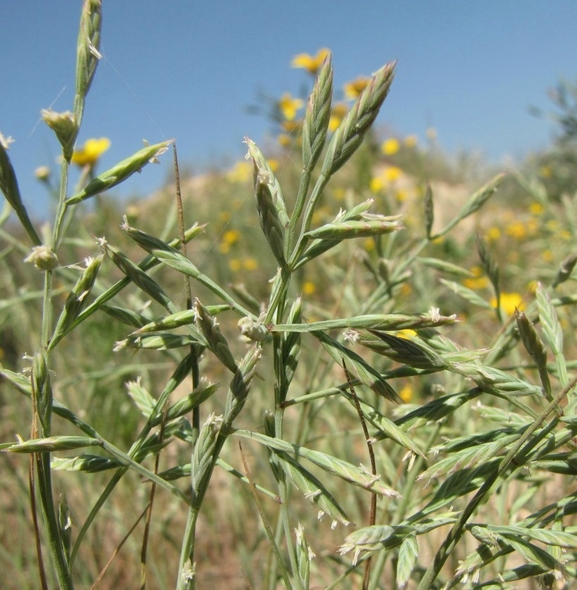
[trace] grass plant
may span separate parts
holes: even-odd
[[[8,588],[251,588],[476,589],[523,587],[571,588],[577,575],[576,418],[574,242],[577,232],[574,199],[550,195],[537,176],[497,174],[467,195],[443,195],[439,184],[425,182],[432,161],[414,143],[387,140],[381,149],[371,128],[392,85],[396,63],[387,64],[364,82],[355,101],[336,124],[331,54],[299,61],[315,78],[297,134],[277,164],[247,137],[248,162],[205,179],[200,200],[178,178],[162,197],[129,208],[122,218],[105,193],[168,151],[170,140],[146,146],[105,172],[96,174],[99,141],[76,150],[86,98],[100,57],[101,1],[84,0],[77,51],[76,94],[72,112],[43,112],[63,150],[56,210],[49,230],[37,228],[22,200],[5,137],[0,137],[0,187],[6,202],[0,219],[1,451],[0,565]],[[68,187],[71,163],[84,167],[78,187]],[[376,184],[373,179],[380,165],[398,168]],[[158,210],[167,211],[167,198],[172,209],[160,225]],[[99,200],[90,214],[84,208],[87,199]],[[293,120],[300,105],[292,103],[289,113]]]

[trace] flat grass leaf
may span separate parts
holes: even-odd
[[[236,430],[233,434],[257,441],[272,449],[287,453],[296,457],[301,457],[310,461],[325,471],[350,483],[380,495],[400,498],[398,492],[381,482],[379,476],[375,476],[362,466],[357,467],[348,462],[324,453],[255,432],[244,430]]]

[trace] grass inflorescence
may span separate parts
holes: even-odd
[[[0,218],[0,393],[3,404],[0,562],[7,588],[41,587],[260,588],[503,588],[528,580],[552,588],[569,588],[577,573],[575,418],[577,373],[573,281],[576,210],[571,196],[548,193],[548,185],[533,169],[470,180],[439,149],[431,129],[427,148],[413,136],[380,138],[373,124],[394,85],[395,62],[346,86],[353,103],[336,102],[331,52],[296,56],[294,63],[315,78],[307,101],[283,95],[274,112],[282,141],[273,159],[246,137],[249,162],[165,189],[163,194],[120,210],[104,193],[163,155],[172,142],[162,141],[141,149],[103,173],[96,173],[98,156],[110,143],[103,139],[77,147],[86,100],[100,56],[101,3],[84,0],[77,51],[76,95],[72,111],[43,113],[63,151],[56,209],[49,231],[37,229],[21,198],[6,139],[0,135],[0,187],[7,204]],[[70,164],[83,168],[78,187],[68,187]],[[85,208],[88,199],[99,201],[90,214]]]

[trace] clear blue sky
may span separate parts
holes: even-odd
[[[243,135],[262,141],[269,125],[265,119],[246,114],[246,106],[254,103],[259,89],[277,97],[286,90],[296,93],[307,78],[305,71],[290,69],[290,59],[299,52],[315,53],[321,46],[332,49],[336,87],[361,74],[369,74],[391,59],[398,59],[397,75],[378,122],[402,133],[423,136],[427,126],[436,127],[440,143],[450,152],[458,149],[479,150],[495,162],[509,155],[517,159],[529,151],[547,146],[552,126],[527,114],[530,104],[548,108],[547,90],[562,77],[577,81],[577,2],[573,0],[294,0],[285,3],[274,0],[103,0],[102,59],[89,96],[80,143],[89,137],[107,136],[113,144],[101,163],[100,171],[142,147],[143,137],[152,142],[176,137],[181,163],[198,166],[239,158],[244,154]],[[76,41],[81,1],[69,0],[0,0],[0,132],[17,140],[9,150],[19,177],[23,196],[33,215],[41,213],[46,205],[45,190],[32,178],[36,166],[53,163],[59,149],[50,131],[39,120],[40,109],[50,107],[61,111],[72,109]],[[148,167],[117,191],[124,195],[149,192],[160,186],[172,168],[168,157],[161,166]]]

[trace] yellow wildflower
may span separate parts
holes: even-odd
[[[383,178],[379,176],[380,177],[373,177],[370,182],[370,188],[371,192],[376,193],[378,193],[384,189],[385,184]]]
[[[381,148],[382,152],[386,155],[393,155],[398,152],[400,148],[400,144],[397,138],[390,138],[383,142]]]
[[[426,130],[426,134],[427,138],[431,141],[434,141],[437,137],[437,132],[435,128],[431,127]]]
[[[524,239],[527,235],[527,229],[524,223],[519,221],[514,222],[510,223],[506,226],[505,230],[506,234],[517,239]]]
[[[343,119],[347,113],[348,109],[347,105],[344,103],[337,103],[332,106],[328,129],[333,133],[340,125]]]
[[[405,147],[412,148],[416,147],[418,143],[418,139],[416,135],[408,135],[404,140]]]
[[[365,250],[370,251],[374,250],[375,248],[375,243],[373,238],[365,238],[364,242],[363,243]]]
[[[222,239],[223,243],[227,243],[227,244],[231,245],[235,244],[238,240],[240,236],[240,232],[237,230],[229,230],[225,232],[224,233]]]
[[[277,140],[280,146],[284,147],[288,147],[291,145],[293,140],[290,135],[283,133],[278,136]]]
[[[407,190],[403,189],[397,189],[395,192],[395,197],[399,202],[403,202],[408,199],[409,194]]]
[[[393,166],[391,166],[386,168],[383,172],[383,177],[386,182],[394,182],[402,176],[402,172],[400,168]]]
[[[316,75],[324,61],[330,54],[330,50],[326,48],[322,48],[317,52],[316,57],[306,53],[297,54],[292,60],[290,65],[294,68],[302,68],[308,71],[312,75]]]
[[[409,403],[412,399],[414,395],[414,393],[413,388],[410,383],[406,383],[398,393],[400,398],[406,403]]]
[[[302,128],[303,124],[303,120],[293,120],[291,121],[287,120],[282,122],[281,127],[288,133],[292,133],[298,131]]]
[[[544,206],[537,202],[532,202],[529,207],[529,209],[532,214],[537,216],[542,214],[544,211]]]
[[[553,175],[553,171],[551,166],[547,165],[540,167],[540,172],[541,176],[545,178],[549,178]]]
[[[486,239],[489,241],[497,241],[500,239],[501,235],[501,230],[497,227],[493,226],[488,229],[485,235]]]
[[[523,298],[520,294],[515,292],[509,293],[501,293],[500,298],[500,306],[502,311],[508,315],[513,314],[516,308],[520,310],[524,309],[525,305],[524,306]],[[493,297],[490,302],[491,306],[496,307],[497,305],[497,301],[495,297]]]
[[[245,270],[249,271],[253,271],[257,269],[258,267],[258,263],[256,259],[251,257],[247,257],[249,258],[244,259],[243,264]]]
[[[241,270],[242,266],[242,264],[240,260],[236,258],[232,258],[234,259],[229,260],[229,269],[234,272],[237,272]]]
[[[542,252],[542,259],[547,262],[552,262],[554,259],[553,253],[549,250],[547,249]]]
[[[285,92],[281,97],[278,102],[278,106],[285,120],[291,121],[295,119],[297,111],[302,108],[303,104],[302,100],[297,98],[293,98],[289,92]]]
[[[307,295],[311,295],[315,293],[316,292],[316,288],[315,284],[311,281],[305,281],[302,286],[303,294]]]
[[[344,85],[344,92],[347,99],[351,100],[355,100],[362,92],[368,85],[371,79],[370,77],[361,76]]]
[[[91,138],[86,141],[83,147],[73,152],[71,161],[81,167],[88,166],[93,167],[102,154],[109,149],[111,143],[108,138],[101,138],[97,139]]]
[[[234,167],[228,172],[227,177],[229,181],[234,182],[242,183],[247,182],[252,179],[253,171],[253,166],[251,162],[245,161],[244,160],[236,163]]]

